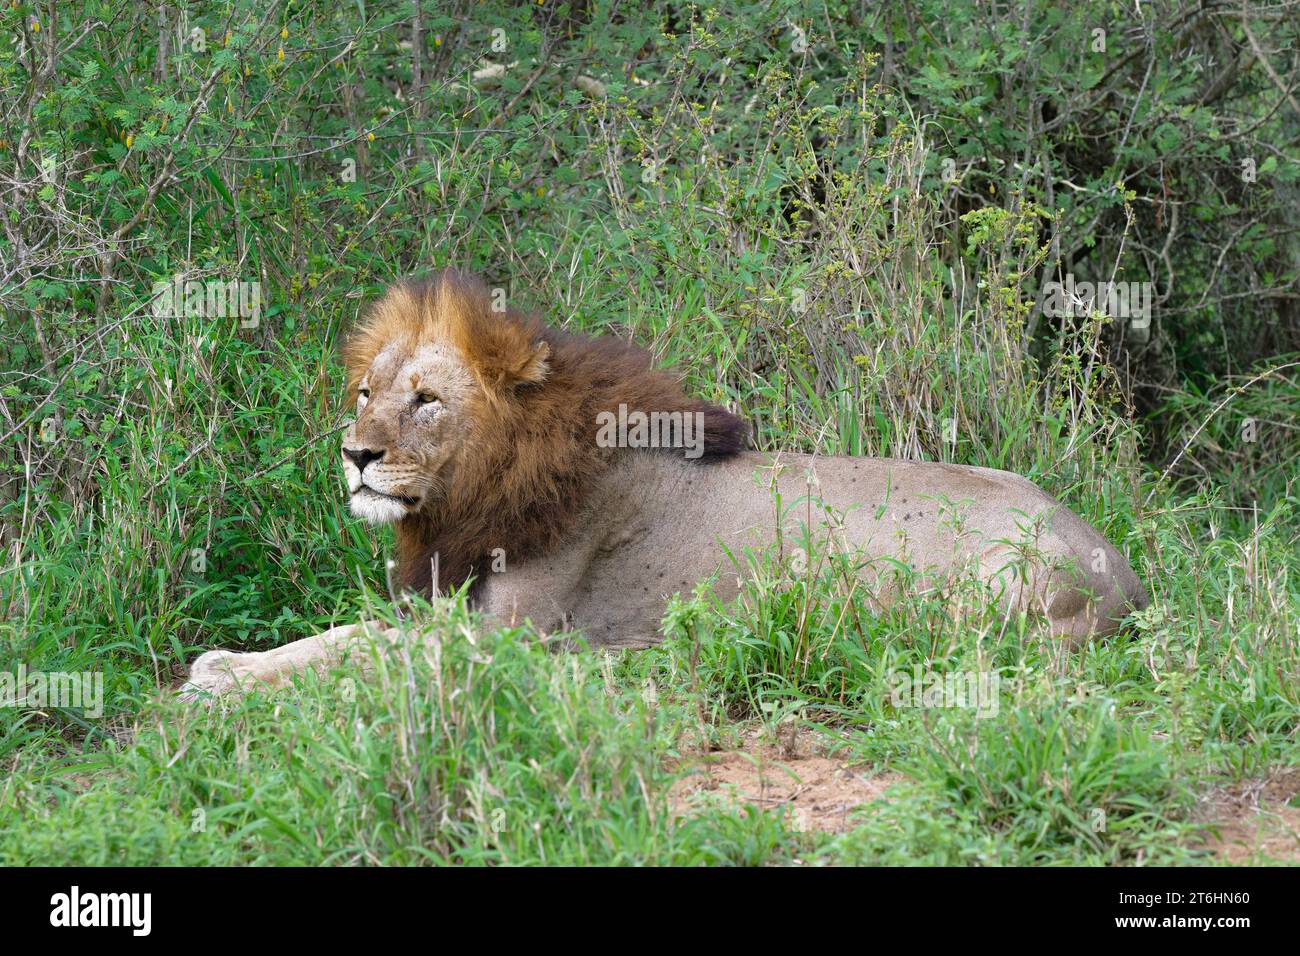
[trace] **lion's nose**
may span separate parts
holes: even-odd
[[[385,453],[383,450],[375,450],[366,448],[354,449],[344,447],[343,453],[357,468],[359,472],[363,472],[367,464],[382,459]]]

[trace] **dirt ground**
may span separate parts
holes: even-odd
[[[737,749],[704,753],[685,762],[690,770],[669,792],[674,814],[688,814],[705,802],[724,800],[771,809],[788,808],[792,825],[803,831],[843,832],[852,829],[850,813],[864,803],[885,798],[885,790],[905,777],[894,772],[874,773],[864,766],[848,763],[823,754],[812,733],[797,730],[773,740],[757,730],[742,731]]]
[[[669,792],[673,814],[687,815],[708,802],[724,801],[770,809],[787,809],[792,826],[803,831],[845,832],[852,829],[852,811],[865,803],[888,798],[887,789],[906,778],[895,771],[873,772],[869,767],[827,755],[814,732],[799,729],[773,735],[758,728],[739,730],[733,748],[701,753],[683,760],[684,775]],[[1203,846],[1215,854],[1220,863],[1242,865],[1276,862],[1300,864],[1300,769],[1283,767],[1265,778],[1212,789],[1203,800],[1196,816],[1208,829]]]
[[[1292,805],[1300,802],[1300,768],[1282,768],[1265,778],[1213,789],[1205,798],[1199,815],[1213,830],[1205,844],[1223,863],[1248,865],[1273,861],[1300,864],[1300,806]]]

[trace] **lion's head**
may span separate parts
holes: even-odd
[[[348,343],[349,389],[358,415],[343,438],[343,465],[353,515],[375,524],[394,523],[446,497],[457,464],[473,441],[494,425],[495,414],[518,387],[540,383],[547,375],[549,346],[538,338],[542,329],[515,316],[493,315],[485,288],[450,271],[431,282],[398,284],[376,305],[362,330]]]
[[[375,524],[396,524],[400,584],[427,593],[436,553],[440,589],[460,584],[493,549],[502,548],[514,559],[524,559],[552,546],[575,519],[589,481],[626,449],[603,447],[596,439],[598,415],[624,406],[650,411],[699,413],[703,422],[703,462],[727,457],[743,447],[749,430],[742,420],[717,406],[684,395],[674,375],[655,368],[649,354],[620,338],[567,334],[506,306],[479,281],[449,269],[427,280],[399,283],[371,308],[345,346],[350,400],[358,415],[343,437],[342,460],[353,515]]]

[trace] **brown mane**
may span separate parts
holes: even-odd
[[[413,347],[420,342],[450,341],[461,351],[483,390],[471,411],[476,428],[468,453],[456,465],[445,498],[397,523],[398,583],[402,588],[430,594],[432,558],[438,554],[438,590],[445,592],[485,569],[495,548],[503,548],[508,561],[526,560],[552,548],[574,523],[592,480],[627,450],[597,446],[597,413],[617,411],[620,404],[644,411],[704,413],[703,463],[730,457],[746,446],[750,428],[738,417],[715,405],[686,395],[673,373],[655,368],[650,353],[620,339],[565,333],[514,309],[496,313],[490,291],[478,280],[449,268],[426,280],[400,283],[369,311],[345,346],[350,402],[363,375],[381,350],[397,340]]]

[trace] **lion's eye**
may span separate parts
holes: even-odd
[[[421,392],[416,394],[416,401],[417,405],[424,406],[439,402],[440,400],[436,394],[429,392]]]

